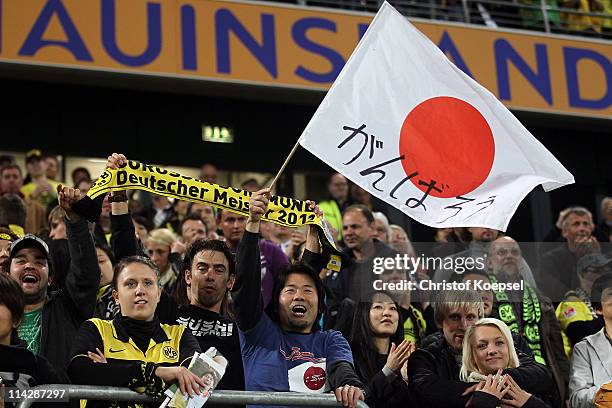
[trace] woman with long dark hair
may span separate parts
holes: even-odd
[[[25,305],[25,296],[20,284],[6,273],[0,272],[0,372],[2,372],[3,386],[8,387],[31,387],[43,384],[67,383],[68,379],[62,373],[58,373],[46,358],[27,349],[27,343],[18,337],[17,329],[23,318]],[[0,397],[0,407],[4,406]]]
[[[415,348],[415,344],[403,339],[403,328],[400,323],[399,306],[387,292],[377,291],[368,296],[367,301],[358,303],[355,311],[350,338],[350,342],[357,373],[365,385],[366,403],[371,407],[382,406],[383,404],[387,407],[401,406],[405,407],[411,399],[406,382],[406,368],[408,358]]]

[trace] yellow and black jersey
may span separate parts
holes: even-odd
[[[165,385],[162,380],[156,377],[154,372],[157,365],[169,366],[188,365],[193,354],[200,351],[197,340],[181,325],[160,324],[157,319],[151,322],[142,322],[120,316],[116,316],[113,320],[91,319],[85,322],[81,327],[74,342],[71,361],[68,370],[73,383],[78,384],[117,386],[129,387],[139,392],[158,397],[162,395]],[[94,407],[143,407],[141,404],[114,402],[82,401],[81,406]],[[96,352],[96,348],[100,350],[107,360],[107,364],[93,363],[88,356],[88,352]]]
[[[594,320],[597,317],[590,302],[588,294],[580,289],[579,289],[566,293],[563,301],[558,304],[556,311],[556,316],[559,322],[562,333],[565,352],[568,358],[571,358],[572,349],[574,345],[567,334],[569,326],[577,322],[585,322]]]
[[[89,322],[93,323],[102,339],[103,345],[100,349],[104,354],[107,359],[120,360],[135,360],[167,365],[178,365],[182,363],[179,353],[181,340],[185,330],[184,326],[178,325],[159,324],[160,329],[155,331],[151,337],[146,351],[139,348],[121,325],[116,325],[113,320],[90,319]]]

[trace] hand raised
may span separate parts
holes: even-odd
[[[58,200],[60,207],[64,209],[66,213],[67,218],[72,221],[76,220],[81,217],[71,209],[82,197],[81,193],[79,189],[75,189],[67,186],[58,185],[57,189],[58,195]]]
[[[250,200],[249,213],[249,222],[259,223],[266,212],[269,201],[270,193],[270,188],[266,188],[260,190],[253,193]]]
[[[397,347],[394,343],[391,344],[391,348],[385,365],[392,371],[397,373],[407,361],[410,355],[414,350],[414,343],[407,341],[409,340],[404,339]]]
[[[118,169],[125,166],[127,164],[127,160],[125,156],[123,154],[117,153],[112,153],[112,155],[108,156],[107,160],[106,167],[112,169]]]

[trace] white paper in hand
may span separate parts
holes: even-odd
[[[201,408],[206,402],[214,390],[225,373],[228,362],[222,354],[218,352],[216,348],[211,347],[204,353],[195,353],[189,365],[189,370],[199,376],[206,383],[206,387],[200,389],[200,394],[190,398],[182,393],[176,384],[167,389],[165,393],[166,397],[160,408],[170,407],[183,408]]]

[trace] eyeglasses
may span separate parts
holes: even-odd
[[[496,250],[496,254],[499,256],[505,256],[509,254],[507,253],[510,253],[514,256],[518,256],[517,257],[521,255],[521,251],[517,248],[508,249],[504,248],[501,248]]]

